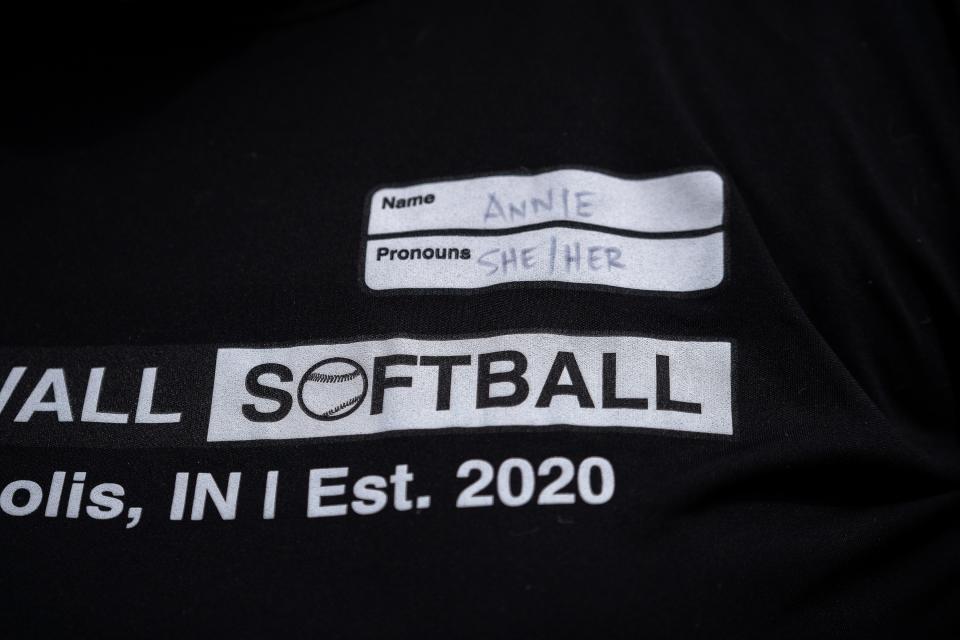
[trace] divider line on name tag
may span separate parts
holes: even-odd
[[[602,225],[565,220],[557,220],[495,229],[441,228],[401,232],[370,234],[366,236],[369,240],[435,236],[502,236],[513,235],[521,232],[553,228],[567,228],[601,232],[625,237],[651,239],[677,239],[707,236],[725,229],[723,224],[706,228],[681,231],[673,231],[653,232],[637,231]]]

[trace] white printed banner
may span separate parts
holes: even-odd
[[[601,428],[616,427],[732,434],[731,343],[722,341],[674,341],[631,336],[579,336],[537,333],[460,339],[430,340],[396,338],[349,343],[275,348],[225,348],[218,351],[208,435],[208,441],[308,438],[379,433],[387,431],[561,425]]]

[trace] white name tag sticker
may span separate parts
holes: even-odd
[[[712,289],[722,282],[725,274],[724,183],[721,176],[713,170],[700,170],[653,178],[623,178],[585,169],[561,169],[533,175],[498,175],[376,189],[370,198],[365,227],[362,281],[370,291],[434,292],[446,290],[471,290],[508,285],[556,284],[663,293],[688,293]]]
[[[224,348],[218,350],[207,441],[269,440],[363,435],[396,431],[564,425],[597,428],[657,429],[723,435],[733,435],[732,396],[732,344],[725,341],[676,341],[633,336],[583,336],[531,333],[456,339],[391,338],[356,342],[273,348]]]

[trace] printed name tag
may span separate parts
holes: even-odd
[[[654,178],[628,179],[583,169],[563,169],[532,175],[501,175],[378,189],[371,195],[366,225],[362,280],[371,291],[434,292],[438,290],[467,290],[519,283],[573,285],[656,292],[693,292],[714,288],[724,279],[724,181],[715,171],[701,170]]]
[[[732,435],[731,350],[730,342],[676,341],[629,336],[576,336],[552,334],[507,334],[481,338],[430,340],[398,338],[350,343],[273,348],[228,348],[218,349],[207,440],[225,441],[310,438],[379,433],[388,431],[559,425],[658,429]]]

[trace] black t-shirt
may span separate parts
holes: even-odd
[[[960,139],[956,5],[948,3],[388,3],[310,3],[226,14],[123,5],[95,15],[32,16],[7,26],[31,37],[9,50],[0,178],[3,200],[0,300],[0,601],[8,634],[459,637],[873,636],[896,632],[945,637],[957,631],[960,576],[960,445],[958,428]]]

